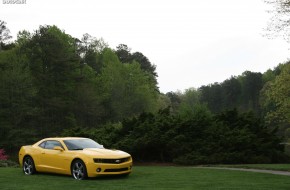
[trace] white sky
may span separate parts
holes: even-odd
[[[266,11],[270,7],[261,0],[142,0],[26,0],[26,4],[4,4],[4,0],[0,0],[0,20],[7,21],[7,26],[15,39],[18,32],[25,29],[31,32],[38,29],[39,25],[55,25],[74,37],[80,38],[85,32],[97,38],[103,38],[113,48],[122,43],[128,45],[133,52],[138,51],[144,54],[157,68],[159,85],[161,92],[166,92],[186,89],[192,87],[196,88],[210,83],[221,82],[233,75],[238,75],[247,70],[257,72],[262,72],[274,67],[278,64],[287,61],[289,57],[289,45],[282,39],[270,40],[262,36],[270,16]]]

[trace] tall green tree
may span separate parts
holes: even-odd
[[[135,60],[135,61],[139,63],[142,70],[147,72],[151,74],[155,77],[157,77],[158,76],[156,72],[156,66],[152,64],[146,56],[145,56],[140,52],[134,52],[131,56],[131,61]]]
[[[84,65],[88,65],[94,69],[96,73],[100,73],[102,66],[101,62],[99,60],[98,56],[104,49],[108,47],[108,45],[102,38],[98,39],[86,33],[86,35],[85,33],[81,39],[81,40],[76,39],[77,51],[80,57],[81,61],[80,62],[81,66],[81,70],[84,66]]]
[[[261,98],[261,103],[263,107],[265,117],[265,121],[271,126],[279,126],[282,133],[283,134],[287,128],[290,128],[290,63],[286,63],[281,72],[273,81],[270,81],[266,84],[261,92],[262,100]]]
[[[216,83],[209,85],[200,87],[199,90],[201,94],[200,99],[201,103],[205,103],[212,112],[217,113],[223,110],[224,107],[223,102],[223,93],[221,84],[217,83]]]
[[[116,50],[115,52],[119,59],[121,63],[131,63],[129,64],[136,62],[140,64],[140,68],[149,75],[152,75],[152,77],[150,77],[153,83],[155,83],[155,87],[158,92],[159,90],[157,84],[158,84],[157,80],[156,65],[152,64],[147,57],[142,54],[141,52],[137,52],[131,53],[131,49],[126,45],[125,44],[121,44],[119,45],[118,45]]]
[[[203,109],[205,112],[209,112],[209,110],[207,108],[206,104],[204,104],[200,103],[200,91],[197,90],[193,88],[192,88],[185,90],[185,91],[181,96],[181,101],[180,105],[178,109],[178,113],[181,117],[185,119],[189,119],[196,115],[197,112],[202,112]]]
[[[98,76],[99,84],[101,87],[101,91],[106,99],[107,104],[109,108],[108,113],[113,120],[116,121],[122,120],[124,118],[132,116],[136,114],[142,113],[144,111],[148,112],[155,111],[157,104],[157,93],[155,89],[155,83],[152,83],[151,75],[149,75],[142,70],[137,62],[129,64],[121,64],[117,56],[114,52],[109,49],[105,49],[103,53],[103,61],[104,67],[103,67],[100,75]]]
[[[75,86],[80,74],[80,68],[79,59],[76,53],[75,39],[54,26],[40,26],[40,28],[33,33],[31,39],[26,42],[22,47],[22,50],[29,59],[29,68],[33,77],[33,82],[37,89],[36,101],[39,108],[38,116],[35,118],[39,125],[39,133],[43,136],[56,134],[63,129],[75,125],[75,117],[72,111],[71,112],[74,102]]]
[[[239,105],[240,96],[241,92],[241,84],[237,78],[235,77],[231,77],[231,78],[226,80],[221,84],[223,93],[223,99],[224,107],[227,109],[233,109],[238,107]]]
[[[167,92],[166,95],[170,100],[170,106],[172,109],[174,113],[176,113],[180,105],[182,100],[181,99],[182,93],[180,92],[174,92],[170,91],[172,92]]]
[[[77,80],[75,89],[74,104],[73,111],[76,121],[76,125],[80,127],[90,127],[88,128],[98,127],[105,122],[106,108],[103,104],[104,98],[99,86],[95,71],[94,69],[87,65],[84,65],[81,72],[81,79]]]
[[[130,63],[132,59],[131,58],[131,50],[127,45],[123,44],[119,44],[116,48],[116,54],[118,57],[120,61],[120,62],[125,63]]]
[[[33,118],[37,111],[36,106],[34,102],[36,94],[36,89],[33,84],[33,79],[30,71],[27,65],[27,58],[20,53],[18,48],[13,48],[13,49],[0,52],[0,132],[0,146],[2,144],[7,145],[7,149],[16,148],[19,144],[27,142],[27,138],[32,139],[35,137],[35,130],[33,127],[34,122]]]
[[[263,85],[262,74],[260,73],[245,71],[238,79],[240,80],[241,84],[241,94],[242,92],[241,101],[241,110],[244,111],[251,110],[258,114],[260,114],[260,110],[259,101],[260,91],[263,87]]]

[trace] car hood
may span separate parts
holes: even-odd
[[[87,148],[82,150],[82,153],[88,156],[90,156],[94,157],[98,156],[98,158],[121,158],[130,156],[131,155],[127,153],[119,150],[113,150],[107,149],[101,148],[103,149],[97,148]]]

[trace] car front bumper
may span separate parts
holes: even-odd
[[[128,174],[132,172],[132,165],[133,165],[132,161],[128,161],[130,162],[127,162],[119,164],[98,163],[87,163],[87,171],[88,177],[95,177],[105,175],[115,175]]]

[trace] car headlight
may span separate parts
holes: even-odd
[[[93,159],[95,163],[103,163],[103,159],[97,158],[95,158]]]

